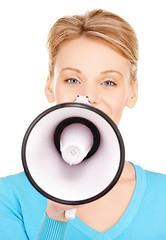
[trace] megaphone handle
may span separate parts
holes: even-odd
[[[72,208],[74,209],[70,209],[65,211],[65,215],[66,219],[71,220],[75,218],[76,214],[76,208]]]

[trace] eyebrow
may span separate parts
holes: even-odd
[[[101,73],[101,74],[114,73],[116,73],[122,76],[123,77],[124,77],[122,73],[118,71],[114,70],[107,70],[102,72]]]
[[[62,72],[66,70],[70,70],[75,71],[79,73],[81,73],[81,71],[75,68],[74,68],[66,67],[68,68],[64,68],[59,72]]]
[[[116,73],[122,76],[123,78],[123,74],[121,72],[114,70],[107,70],[100,73],[102,74],[115,73]],[[60,72],[62,72],[68,70],[75,71],[81,74],[82,73],[79,69],[68,67],[67,68],[63,68]]]

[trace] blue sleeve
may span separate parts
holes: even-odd
[[[24,213],[22,213],[21,203],[20,202],[16,192],[15,192],[13,187],[12,186],[6,179],[7,178],[3,178],[1,179],[0,180],[0,240],[11,240],[15,239],[26,240],[49,240],[53,239],[60,240],[64,240],[65,238],[65,234],[67,227],[68,223],[60,222],[51,219],[45,214],[38,229],[36,229],[36,233],[32,234],[33,235],[37,237],[33,238],[30,238],[25,226],[24,221]],[[32,209],[33,212],[36,209]],[[34,221],[30,222],[28,223],[30,224]]]
[[[37,235],[35,239],[36,240],[50,240],[54,239],[59,240],[63,240],[65,239],[65,235],[68,223],[66,222],[62,222],[56,221],[50,218],[45,214],[43,219],[38,230]]]

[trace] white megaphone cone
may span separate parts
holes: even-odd
[[[103,112],[96,108],[92,107],[87,97],[77,96],[75,103],[65,103],[54,106],[46,110],[36,117],[27,130],[24,137],[22,145],[22,161],[25,172],[32,185],[42,194],[47,198],[58,203],[70,205],[82,205],[94,201],[103,196],[112,189],[118,180],[123,170],[125,155],[125,151],[122,137],[115,123]],[[71,219],[75,217],[75,208],[65,212],[66,218]]]

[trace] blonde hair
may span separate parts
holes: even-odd
[[[48,37],[47,45],[49,56],[49,71],[51,79],[54,75],[54,69],[56,58],[58,51],[61,46],[65,41],[74,39],[84,36],[95,39],[101,39],[106,42],[110,44],[110,47],[127,59],[129,60],[131,68],[131,79],[134,83],[137,79],[137,73],[138,51],[138,43],[136,35],[134,30],[129,23],[117,15],[100,9],[87,12],[83,15],[79,15],[67,16],[58,19],[50,30]]]

